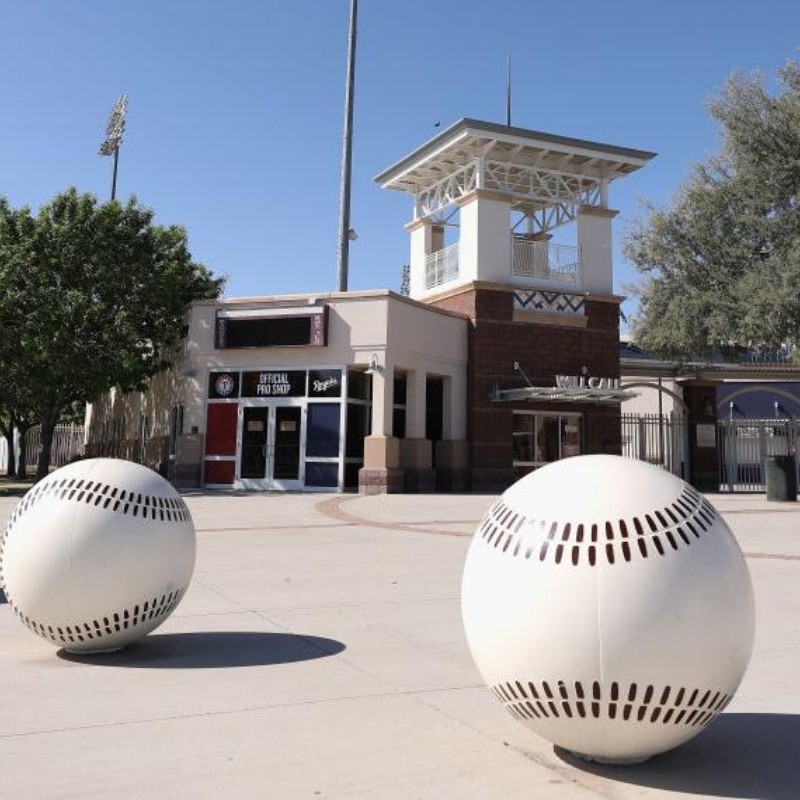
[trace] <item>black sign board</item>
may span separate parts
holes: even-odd
[[[275,309],[271,314],[269,308],[257,316],[237,317],[218,316],[215,323],[215,345],[216,349],[316,346],[327,346],[328,306],[315,306],[312,310],[299,306],[297,307]]]
[[[239,398],[240,378],[239,372],[225,371],[223,372],[211,372],[209,375],[209,382],[208,397],[214,399]]]
[[[335,369],[330,370],[311,370],[309,373],[308,396],[316,398],[325,397],[323,398],[340,397],[342,389],[342,374],[341,370]]]
[[[303,397],[306,393],[306,370],[288,371],[277,370],[271,371],[242,372],[242,397]]]

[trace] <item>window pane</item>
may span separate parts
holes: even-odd
[[[306,462],[306,474],[305,485],[312,487],[329,487],[333,488],[338,486],[338,467],[339,461],[335,462]]]
[[[556,461],[560,458],[560,421],[558,416],[537,416],[537,427],[536,460],[543,463],[548,463]]]
[[[393,405],[406,405],[406,394],[407,386],[406,375],[402,374],[395,374],[394,381],[394,386]]]
[[[340,425],[340,405],[336,403],[309,403],[307,409],[307,429],[306,456],[317,457],[337,457],[339,453]]]
[[[405,438],[406,422],[406,413],[405,408],[393,408],[393,431],[392,435],[396,438]]]
[[[369,431],[369,414],[370,410],[368,406],[359,404],[348,403],[347,408],[346,439],[346,457],[353,458],[363,459],[364,447],[364,437],[368,435]]]
[[[513,460],[516,462],[524,462],[529,463],[534,461],[534,443],[533,426],[536,418],[534,415],[514,412],[513,417]]]
[[[581,451],[581,440],[580,417],[562,417],[562,445],[561,454],[563,458],[580,455]]]
[[[371,376],[359,371],[352,370],[348,372],[348,397],[357,399],[368,400],[370,399]]]

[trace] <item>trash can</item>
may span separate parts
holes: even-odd
[[[796,501],[797,495],[796,463],[794,455],[772,455],[766,457],[766,500],[771,501]]]

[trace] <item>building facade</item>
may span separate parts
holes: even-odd
[[[229,299],[194,304],[182,360],[140,397],[105,396],[86,413],[89,453],[118,453],[154,463],[179,484],[259,490],[275,489],[388,491],[501,490],[526,472],[557,459],[583,453],[620,453],[620,403],[633,394],[620,386],[618,343],[620,297],[613,294],[612,223],[616,212],[608,206],[610,183],[646,165],[652,153],[467,119],[458,122],[375,178],[382,187],[411,194],[409,298],[385,291]]]

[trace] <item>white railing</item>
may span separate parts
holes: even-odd
[[[431,254],[426,257],[425,274],[425,289],[431,289],[456,279],[459,273],[458,242]]]
[[[533,241],[512,237],[511,244],[511,272],[513,277],[552,281],[573,285],[579,285],[581,281],[580,270],[580,252],[578,247]]]

